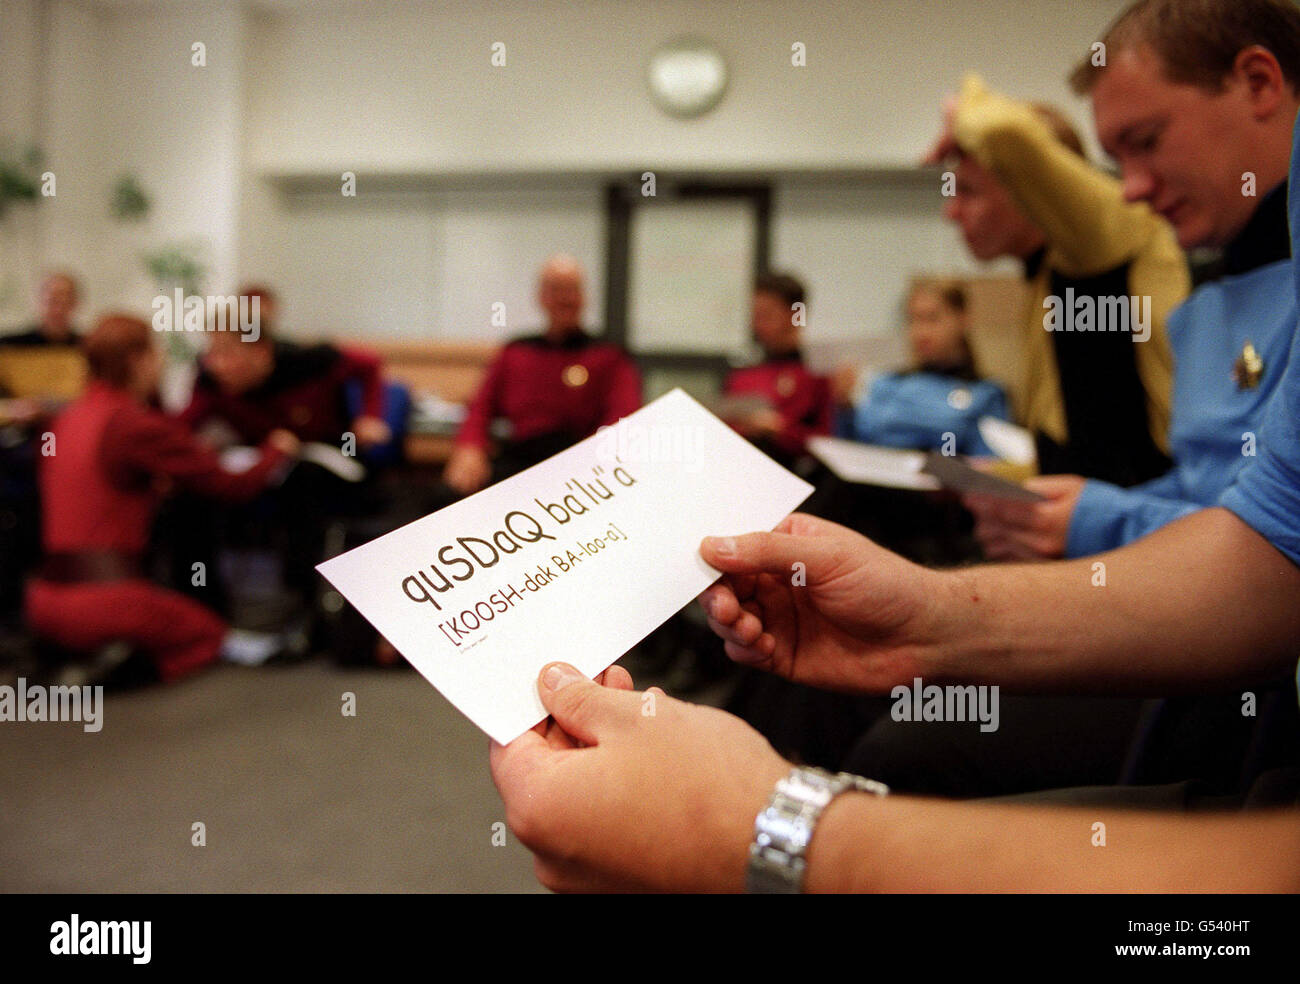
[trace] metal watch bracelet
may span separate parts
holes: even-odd
[[[821,814],[833,799],[842,792],[859,791],[882,796],[890,791],[885,784],[846,773],[832,773],[825,769],[810,767],[795,767],[789,775],[778,781],[767,805],[756,817],[754,839],[751,845],[746,876],[746,891],[752,893],[799,894],[803,889],[807,864],[806,852]]]

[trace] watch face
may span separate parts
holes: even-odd
[[[710,42],[695,38],[681,38],[664,43],[651,54],[648,70],[648,85],[652,99],[665,113],[684,118],[700,117],[719,103],[726,89],[728,73],[726,63],[721,53]]]

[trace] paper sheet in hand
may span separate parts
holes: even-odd
[[[1040,501],[1042,496],[1004,479],[975,469],[959,457],[873,445],[829,437],[813,437],[808,442],[809,450],[843,480],[863,484],[915,490],[947,490],[959,492],[975,492],[1025,501]]]
[[[979,432],[984,441],[997,456],[1012,463],[1022,465],[1033,465],[1037,456],[1035,441],[1032,432],[1002,419],[987,415],[980,418],[977,424]]]
[[[322,564],[317,568],[442,694],[499,743],[512,740],[546,716],[536,690],[536,676],[545,663],[564,659],[589,676],[599,673],[716,579],[718,573],[703,562],[697,549],[703,536],[771,529],[809,495],[812,487],[773,462],[680,390],[674,390],[612,427],[516,476]]]
[[[301,460],[313,463],[329,471],[342,480],[355,483],[365,478],[365,467],[353,457],[344,454],[334,446],[317,442],[306,442],[301,445],[298,456]],[[222,450],[219,455],[222,466],[226,471],[241,473],[249,470],[259,462],[262,456],[261,449],[242,445],[236,445]]]
[[[725,421],[743,420],[762,411],[774,409],[772,402],[761,394],[750,394],[719,396],[705,402],[704,406],[716,416]]]
[[[961,493],[975,493],[1028,502],[1041,501],[1045,497],[1020,485],[974,468],[959,457],[943,455],[937,452],[929,452],[926,457],[924,471],[940,481],[944,489]]]
[[[895,488],[926,490],[936,490],[942,487],[938,478],[922,472],[926,462],[926,453],[862,443],[838,438],[818,436],[808,440],[809,451],[826,464],[837,476],[846,481]]]
[[[342,480],[355,483],[365,479],[365,468],[355,457],[345,454],[338,448],[331,445],[318,442],[305,442],[300,447],[299,456],[301,460],[313,463],[329,471]]]

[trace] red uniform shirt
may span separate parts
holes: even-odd
[[[794,356],[770,359],[756,366],[733,370],[726,379],[724,393],[730,396],[754,394],[765,397],[782,418],[782,427],[771,439],[782,450],[795,455],[803,453],[808,438],[815,435],[825,435],[831,433],[832,407],[829,384],[825,377],[813,374],[804,366],[800,357]]]
[[[505,417],[511,425],[510,440],[521,441],[553,434],[571,434],[575,442],[589,436],[605,425],[611,425],[641,407],[641,384],[639,372],[629,356],[616,344],[594,340],[580,332],[556,345],[540,335],[508,342],[490,367],[457,436],[457,443],[486,448],[490,439],[489,428],[494,418]]]
[[[362,414],[382,418],[385,411],[380,359],[364,351],[321,345],[307,347],[275,342],[275,365],[269,377],[259,386],[241,395],[225,394],[205,372],[198,377],[190,405],[179,416],[192,429],[211,419],[225,420],[247,444],[260,444],[275,428],[287,429],[302,440],[337,444],[353,423],[346,404],[345,386],[351,379],[359,380],[363,389]]]
[[[269,472],[283,459],[283,454],[268,447],[255,467],[238,474],[223,470],[215,453],[195,440],[180,423],[137,402],[131,395],[100,382],[91,382],[83,396],[70,405],[52,422],[53,453],[41,458],[39,475],[45,550],[51,552],[117,551],[138,556],[145,549],[157,500],[173,483],[216,497],[230,499],[251,498],[266,485]]]

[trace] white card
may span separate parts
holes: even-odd
[[[979,418],[977,425],[981,436],[990,449],[999,457],[1014,464],[1032,466],[1036,461],[1036,443],[1032,432],[1002,419],[987,415]]]
[[[719,574],[698,555],[702,537],[771,529],[811,493],[812,487],[771,460],[680,390],[674,390],[623,420],[525,472],[320,565],[317,569],[446,697],[494,740],[507,743],[547,716],[536,690],[536,675],[547,662],[565,660],[590,677],[597,675],[714,581]]]
[[[894,488],[925,490],[936,490],[942,487],[937,478],[922,471],[926,463],[926,456],[924,452],[868,444],[832,437],[818,436],[810,438],[808,445],[809,451],[823,462],[839,477],[845,481]]]

